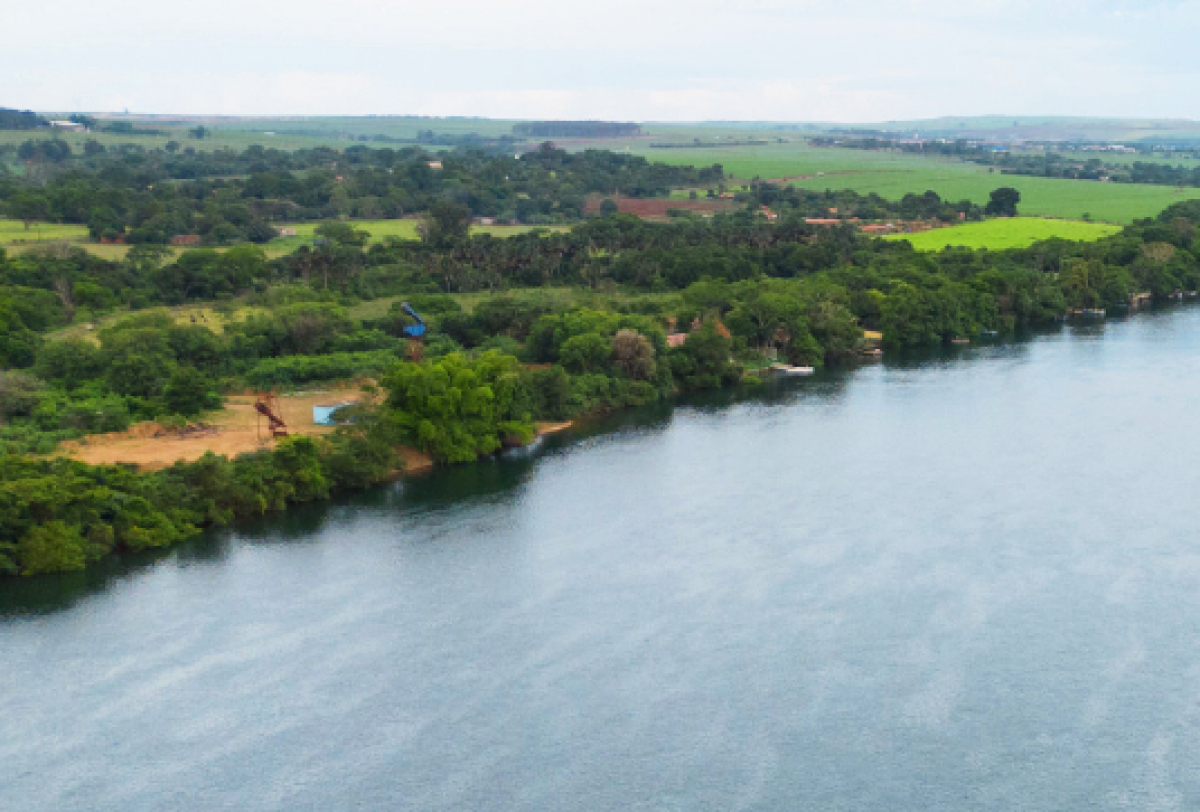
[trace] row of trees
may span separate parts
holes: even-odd
[[[399,465],[384,423],[367,419],[323,439],[299,437],[285,439],[272,451],[229,459],[210,454],[193,463],[179,463],[164,471],[140,475],[123,466],[91,466],[65,459],[42,460],[14,455],[0,455],[0,574],[32,574],[78,570],[109,554],[162,548],[194,535],[201,528],[283,509],[289,504],[325,499],[335,491],[363,487],[384,478]]]

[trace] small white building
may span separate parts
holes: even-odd
[[[56,129],[79,132],[87,132],[87,127],[79,123],[67,120],[53,120],[49,122],[50,126]]]

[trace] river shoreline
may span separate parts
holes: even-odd
[[[430,455],[409,447],[399,447],[396,452],[404,463],[402,467],[397,469],[389,479],[394,481],[408,477],[426,474],[436,469],[438,465]],[[576,426],[576,421],[562,421],[560,422],[536,422],[535,427],[535,433],[530,442],[520,447],[527,447],[546,437],[564,432]]]

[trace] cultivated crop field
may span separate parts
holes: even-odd
[[[1120,232],[1120,227],[1116,225],[1030,217],[1001,218],[914,234],[892,235],[885,239],[908,240],[916,250],[924,252],[937,251],[949,246],[998,250],[1027,247],[1038,241],[1054,238],[1076,241],[1093,241]]]

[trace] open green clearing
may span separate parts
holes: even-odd
[[[32,223],[27,231],[22,221],[5,218],[0,218],[0,245],[6,246],[42,242],[71,241],[86,239],[88,235],[87,226],[70,224]]]
[[[416,218],[393,220],[348,220],[347,223],[357,229],[366,231],[370,234],[369,243],[378,243],[390,238],[405,240],[419,240],[418,226],[420,221]],[[303,245],[311,244],[319,223],[302,223],[298,224],[281,224],[278,228],[291,228],[296,230],[296,236],[280,237],[267,244],[268,254],[275,256],[286,254]],[[502,238],[529,232],[539,228],[548,231],[563,231],[569,229],[563,226],[543,227],[521,225],[515,226],[472,226],[470,230],[472,234],[490,234]]]
[[[983,248],[998,250],[1027,247],[1038,241],[1055,238],[1073,241],[1094,241],[1121,231],[1118,225],[1029,217],[1012,218],[1000,218],[914,234],[893,235],[886,238],[893,240],[908,240],[918,252],[938,251],[949,246],[960,246],[974,249]]]
[[[118,261],[123,259],[130,247],[126,245],[105,245],[87,242],[89,234],[85,225],[34,223],[27,232],[22,221],[0,218],[0,247],[6,248],[11,254],[34,248],[41,244],[60,242],[76,243],[93,255],[107,260]],[[394,220],[352,220],[347,223],[370,234],[369,243],[382,242],[389,238],[412,240],[419,239],[417,218]],[[278,238],[265,245],[268,256],[273,258],[285,255],[304,245],[310,245],[320,223],[281,224],[279,228],[294,228],[297,232],[296,236]],[[471,233],[487,233],[502,238],[529,232],[538,228],[548,231],[563,231],[568,229],[562,226],[542,227],[519,225],[515,226],[472,226]],[[187,249],[173,248],[177,255]]]
[[[679,299],[678,291],[641,292],[618,289],[600,290],[566,286],[551,286],[539,288],[517,288],[506,290],[503,295],[520,302],[535,302],[561,310],[582,307],[612,310],[618,305],[673,302]],[[216,305],[209,303],[194,303],[161,307],[156,310],[169,314],[178,324],[202,324],[220,335],[225,325],[269,312],[269,308],[247,303],[246,297],[239,297]],[[82,338],[98,342],[98,332],[129,317],[132,311],[119,309],[85,322],[81,321],[48,334],[47,339]],[[405,300],[406,296],[391,296],[357,302],[347,308],[349,315],[357,319],[375,319],[387,315],[395,304]],[[480,303],[494,299],[496,294],[490,291],[471,291],[448,294],[468,313],[473,312]]]

